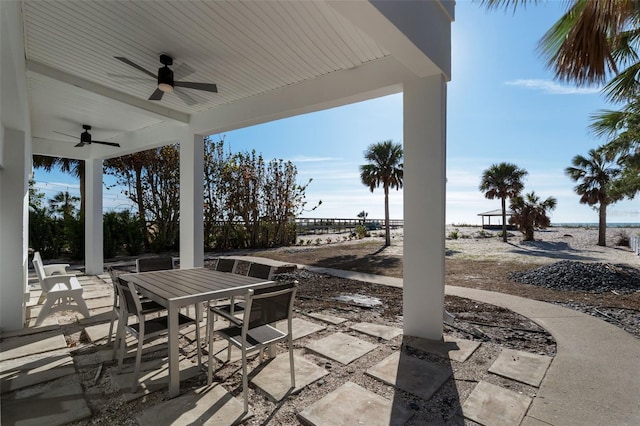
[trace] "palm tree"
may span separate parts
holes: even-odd
[[[57,193],[53,198],[49,200],[50,209],[54,213],[62,215],[63,219],[73,218],[76,208],[75,203],[79,202],[81,198],[75,196],[71,196],[68,191]]]
[[[581,196],[580,203],[592,206],[598,204],[599,218],[598,246],[606,246],[606,214],[607,206],[621,199],[621,195],[612,193],[611,189],[616,177],[620,175],[621,170],[613,166],[608,162],[605,154],[601,151],[591,149],[588,153],[588,158],[581,155],[576,155],[572,160],[573,167],[566,167],[565,172],[573,181],[580,182],[574,189],[577,194]]]
[[[638,25],[640,13],[636,0],[571,0],[568,4],[567,11],[547,32],[540,41],[539,48],[549,67],[553,69],[559,80],[570,81],[580,85],[605,82],[609,74],[617,74],[605,89],[611,99],[619,99],[636,90],[635,77],[640,67],[634,45],[640,32]],[[508,8],[535,2],[530,0],[482,0],[489,9],[503,7]],[[629,67],[619,73],[618,65],[625,65]]]
[[[85,200],[85,163],[83,160],[79,160],[66,158],[45,156],[39,155],[33,155],[33,164],[35,168],[41,168],[48,172],[50,172],[54,167],[58,166],[62,172],[69,173],[78,178],[80,185],[80,216],[84,218]]]
[[[385,197],[385,229],[386,233],[385,246],[390,246],[389,205],[389,188],[401,189],[403,185],[403,150],[401,144],[397,144],[390,140],[389,140],[370,145],[364,153],[364,157],[370,164],[360,165],[361,179],[362,183],[370,188],[371,192],[382,184]]]
[[[615,161],[621,169],[620,178],[615,180],[612,191],[632,200],[640,191],[640,99],[636,98],[619,111],[602,110],[592,116],[592,122],[590,128],[596,136],[608,138],[609,142],[599,148],[608,161]]]
[[[514,213],[510,220],[510,224],[515,224],[524,236],[524,241],[534,241],[534,228],[547,228],[550,224],[550,219],[546,212],[555,209],[558,201],[553,197],[549,197],[544,201],[541,202],[539,197],[533,191],[523,197],[519,195],[512,199],[510,207]]]
[[[487,199],[491,199],[500,198],[502,211],[502,230],[503,242],[507,242],[506,219],[506,199],[518,196],[524,187],[522,179],[529,173],[523,169],[518,168],[515,164],[503,162],[504,163],[494,164],[483,172],[478,190],[484,192]]]

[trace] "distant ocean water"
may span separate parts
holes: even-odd
[[[551,226],[554,227],[560,227],[581,228],[587,227],[592,228],[598,228],[598,223],[552,223]],[[640,222],[634,223],[607,223],[607,228],[619,228],[636,227],[640,227]]]

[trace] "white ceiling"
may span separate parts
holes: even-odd
[[[396,29],[382,17],[386,29],[377,24],[367,34],[352,22],[380,15],[370,3],[361,1],[340,4],[322,1],[65,1],[21,0],[31,128],[35,152],[54,154],[60,146],[66,153],[75,141],[58,133],[80,134],[82,124],[91,124],[93,138],[99,140],[118,140],[131,133],[169,122],[181,124],[211,119],[211,111],[251,110],[255,99],[277,99],[276,93],[285,92],[292,87],[305,88],[306,93],[324,92],[333,75],[341,73],[357,80],[371,78],[373,68],[380,64],[380,78],[369,84],[388,84],[405,77],[392,52],[384,47],[387,39],[394,48],[403,37],[392,37]],[[157,87],[152,78],[114,58],[120,55],[155,73],[160,66],[159,53],[167,53],[173,57],[176,81],[190,68],[193,72],[183,80],[218,84],[218,94],[182,88],[197,104],[188,107],[175,93],[166,93],[161,101],[146,100]],[[76,148],[77,156],[109,156],[121,151],[93,146]],[[324,82],[310,90],[308,85],[314,81]],[[385,38],[374,35],[378,27]],[[357,69],[361,74],[344,74]]]

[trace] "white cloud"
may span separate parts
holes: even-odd
[[[581,94],[595,94],[600,92],[601,88],[597,87],[579,87],[563,85],[557,83],[549,80],[535,79],[519,79],[508,81],[505,84],[513,86],[518,86],[541,91],[544,93],[556,95]]]

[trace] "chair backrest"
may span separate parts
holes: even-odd
[[[172,257],[154,257],[152,258],[142,258],[136,259],[136,272],[146,272],[153,271],[174,269],[174,262]]]
[[[137,315],[139,316],[142,309],[141,303],[139,297],[132,284],[128,283],[117,276],[114,282],[114,288],[116,291],[120,301],[124,301],[124,306],[128,314],[133,315]]]
[[[262,289],[253,290],[249,290],[246,299],[246,305],[243,324],[246,330],[265,325],[274,323],[278,321],[290,318],[292,313],[294,300],[298,285],[297,282],[293,282]]]
[[[42,266],[43,264],[43,262],[40,254],[39,251],[35,251],[33,256],[33,260],[37,260]]]
[[[247,275],[251,277],[259,278],[269,280],[273,277],[273,268],[268,265],[257,263],[252,262],[249,267]]]
[[[235,272],[236,262],[236,260],[234,259],[223,258],[219,258],[216,265],[215,269],[216,271],[232,273]]]
[[[46,276],[46,274],[43,266],[42,261],[39,255],[36,258],[35,253],[32,262],[36,273],[38,278],[41,283],[43,282]]]

